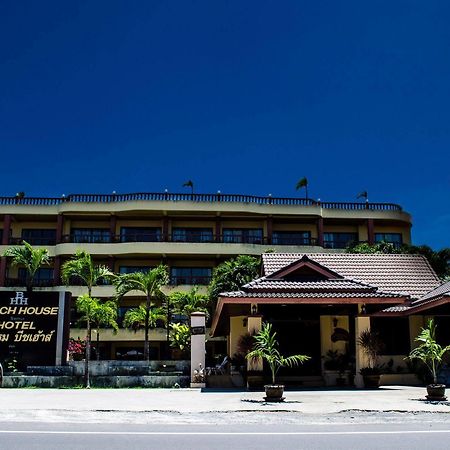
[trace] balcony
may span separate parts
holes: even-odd
[[[171,276],[170,279],[170,286],[188,285],[192,286],[199,285],[205,285],[205,286],[209,284],[211,280],[211,276]]]
[[[39,246],[52,246],[56,244],[56,239],[54,238],[36,237],[25,238],[19,237],[10,237],[9,240],[9,244],[12,245],[22,245],[24,240],[25,241],[32,245]]]

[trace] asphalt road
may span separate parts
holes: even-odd
[[[110,450],[159,449],[183,450],[224,449],[293,449],[380,449],[449,449],[450,423],[401,424],[307,425],[296,424],[282,425],[261,424],[255,425],[145,425],[123,424],[80,424],[58,423],[24,423],[0,422],[0,449],[5,450],[25,449],[30,450],[45,450],[106,449]]]

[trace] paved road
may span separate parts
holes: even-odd
[[[25,449],[30,450],[46,450],[105,449],[112,450],[157,449],[208,450],[215,449],[219,450],[232,448],[249,450],[254,449],[309,449],[380,449],[449,449],[450,423],[421,424],[309,425],[280,425],[274,426],[269,423],[248,426],[242,425],[167,425],[103,424],[33,423],[0,422],[0,449],[5,450]]]

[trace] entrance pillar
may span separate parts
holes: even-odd
[[[366,330],[370,330],[370,317],[366,316],[356,316],[355,319],[355,367],[356,369],[355,384],[357,388],[364,388],[363,378],[360,373],[360,369],[368,366],[368,360],[366,356],[358,342],[358,338],[362,331]]]
[[[248,316],[247,321],[247,331],[250,335],[254,335],[260,331],[262,327],[262,315],[251,315],[253,316]],[[263,371],[263,362],[261,358],[257,358],[259,359],[251,360],[252,359],[247,360],[247,371]]]
[[[205,312],[193,312],[191,315],[191,387],[205,387],[205,316]]]

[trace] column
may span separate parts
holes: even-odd
[[[268,217],[266,222],[267,232],[267,244],[272,244],[273,232],[273,219],[270,215],[270,217]]]
[[[11,224],[12,216],[9,214],[5,214],[4,217],[3,224],[3,228],[2,245],[9,245],[9,241],[11,230]]]
[[[221,222],[220,217],[218,217],[216,218],[215,227],[215,242],[220,243],[221,241]]]
[[[358,338],[361,332],[365,330],[370,330],[370,317],[366,316],[355,316],[355,363],[356,369],[355,384],[357,388],[364,388],[363,376],[359,374],[360,369],[368,366],[368,361],[367,357],[360,346],[358,342]]]
[[[117,218],[115,215],[111,215],[110,220],[110,242],[115,242],[116,230],[117,222]]]
[[[205,365],[205,313],[201,312],[195,312],[191,314],[191,387],[205,387],[205,382],[204,377],[196,377],[194,371],[202,371],[204,375]]]
[[[375,241],[374,232],[374,223],[373,219],[367,219],[367,225],[368,241],[369,245],[373,245]]]
[[[260,331],[262,327],[262,315],[256,314],[254,315],[248,316],[247,321],[247,331],[250,335],[254,335]],[[256,360],[247,360],[247,370],[256,371],[263,371],[263,362],[260,358]]]
[[[323,247],[324,245],[324,241],[323,222],[323,218],[321,217],[320,216],[317,220],[317,234],[318,238],[317,243],[318,246]]]
[[[111,272],[114,272],[115,266],[115,257],[111,256],[108,259],[108,267]]]
[[[63,240],[63,232],[64,222],[64,218],[62,213],[59,213],[57,217],[56,239],[56,244],[60,244]]]
[[[168,242],[169,238],[169,221],[167,216],[164,216],[162,220],[162,241],[164,242]]]
[[[55,256],[54,261],[54,282],[56,286],[62,285],[61,284],[61,269],[61,257],[59,256]]]
[[[5,286],[6,279],[7,261],[7,257],[2,256],[1,258],[0,256],[0,286]]]

